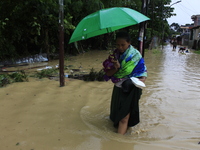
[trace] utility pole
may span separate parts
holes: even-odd
[[[139,24],[139,40],[138,49],[140,52],[143,58],[144,56],[144,51],[145,37],[146,23],[146,21]],[[145,15],[147,15],[148,5],[149,1],[148,3],[149,0],[142,0],[142,9],[141,13]]]
[[[63,0],[59,0],[59,67],[60,73],[59,71],[60,79],[60,87],[64,86],[65,84],[64,77],[65,79],[64,72],[64,23],[63,18],[64,20],[64,15]]]
[[[162,37],[161,38],[162,42],[161,40],[162,45],[162,49],[163,49],[164,43],[164,33],[165,29],[164,22],[166,18],[165,17],[164,15],[167,11],[168,13],[168,11],[171,7],[172,6],[176,4],[181,2],[181,0],[178,1],[170,5],[168,9],[164,10],[164,5],[162,1],[162,21],[163,19],[162,28]]]

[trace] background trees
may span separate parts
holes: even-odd
[[[1,25],[0,26],[0,57],[1,60],[11,58],[21,57],[30,55],[35,54],[42,53],[57,52],[58,42],[58,2],[54,0],[18,0],[14,1],[8,0],[4,0],[0,2],[0,12],[1,10],[0,21]],[[68,11],[66,11],[64,20],[65,24],[65,33],[70,34],[69,30],[75,28],[71,23],[71,19],[72,17]],[[66,8],[70,1],[65,0]]]
[[[0,60],[15,58],[41,53],[58,53],[58,11],[59,6],[57,0],[17,0],[13,1],[9,0],[0,0]],[[81,19],[91,13],[103,8],[114,7],[118,6],[121,7],[128,7],[140,11],[141,9],[141,0],[65,0],[64,2],[65,6],[64,10],[65,40],[65,49],[66,53],[74,53],[73,44],[68,45],[68,41],[75,27]],[[150,42],[152,37],[157,36],[161,39],[168,36],[170,32],[170,28],[166,20],[168,18],[173,15],[172,10],[169,6],[171,0],[151,0],[149,4],[148,13],[148,17],[152,19],[148,21],[147,38],[147,46]],[[105,49],[108,43],[104,42],[109,40],[107,39],[113,39],[112,34],[107,34],[90,39],[89,41],[87,40],[81,42],[81,46],[84,48],[98,49],[99,48]],[[132,35],[135,46],[137,44],[138,32],[138,26],[136,25],[125,29],[129,30]],[[96,43],[92,45],[91,43]]]

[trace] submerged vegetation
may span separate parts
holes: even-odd
[[[3,87],[7,85],[8,84],[10,84],[16,82],[23,82],[28,81],[28,77],[25,73],[24,71],[18,71],[20,72],[15,72],[11,74],[0,74],[0,87]]]
[[[43,78],[47,77],[56,76],[58,75],[58,69],[57,69],[51,68],[53,69],[47,69],[41,70],[41,71],[36,73],[34,76],[35,77],[40,79]]]
[[[52,69],[45,69],[37,72],[32,75],[27,75],[23,70],[18,72],[16,72],[9,74],[0,74],[0,87],[4,87],[9,84],[16,82],[24,82],[28,81],[28,77],[32,77],[42,79],[42,78],[57,79],[59,78],[59,69],[55,68],[50,68]],[[82,73],[81,71],[76,73],[77,74],[72,74],[68,76],[68,78],[77,79],[87,81],[104,81],[103,75],[104,76],[104,70],[96,71],[92,68],[88,74]]]
[[[104,72],[103,70],[97,71],[93,70],[95,69],[94,68],[90,69],[90,73],[88,74],[86,74],[82,72],[78,69],[71,69],[73,70],[77,70],[77,72],[75,73],[70,73],[72,74],[65,76],[68,78],[78,79],[86,81],[103,81]],[[45,78],[54,79],[58,79],[59,77],[59,69],[55,69],[53,68],[51,69],[45,69],[40,71],[33,75],[33,77],[39,78],[40,79]],[[66,69],[68,69],[67,67]]]
[[[104,73],[103,69],[98,72],[94,71],[93,67],[90,71],[91,72],[87,75],[84,75],[83,78],[84,81],[104,81],[104,77],[103,79]]]

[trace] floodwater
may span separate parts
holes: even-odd
[[[66,85],[63,87],[59,87],[59,82],[54,80],[44,79],[40,80],[31,78],[29,82],[17,83],[12,84],[0,89],[0,149],[5,150],[32,150],[110,150],[112,149],[119,150],[200,150],[200,96],[199,92],[200,82],[200,69],[199,65],[200,59],[200,55],[193,53],[182,54],[177,51],[172,51],[171,45],[167,45],[163,49],[156,52],[148,51],[145,54],[145,59],[148,70],[148,77],[146,83],[146,87],[140,100],[140,114],[141,122],[137,125],[129,129],[127,134],[123,136],[116,133],[116,130],[109,119],[110,98],[113,85],[111,82],[88,82],[66,78]],[[108,57],[108,51],[93,51],[76,56],[70,57],[70,62],[66,60],[65,65],[72,65],[87,72],[89,69],[93,68],[98,71],[102,68],[101,62]],[[48,64],[53,66],[59,62],[55,61]],[[11,68],[15,70],[20,68]]]

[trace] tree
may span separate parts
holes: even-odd
[[[50,53],[57,51],[58,43],[58,2],[54,0],[18,0],[14,1],[8,0],[4,0],[0,2],[0,8],[1,12],[0,21],[1,23],[0,28],[0,37],[2,37],[0,40],[0,59],[7,59],[21,57],[29,55],[41,53],[41,52]],[[69,35],[70,34],[69,30],[73,29],[74,27],[71,23],[71,16],[67,10],[64,18],[65,26],[65,33]],[[65,0],[66,6],[68,6],[71,0]]]
[[[173,8],[170,7],[170,4],[171,0],[164,0],[166,1],[160,0],[151,0],[149,6],[148,13],[149,11],[148,15],[151,19],[152,20],[148,21],[148,27],[149,29],[147,31],[147,39],[151,39],[155,36],[162,40],[163,41],[170,33],[170,29],[168,23],[166,19],[176,14],[173,13]],[[148,41],[148,45],[152,41]]]
[[[13,1],[9,0],[1,0],[0,3],[0,60],[26,56],[41,53],[58,53],[58,1],[52,0],[17,0]],[[142,0],[72,0],[64,0],[64,11],[65,47],[65,51],[68,53],[74,53],[72,48],[73,44],[68,45],[69,39],[74,29],[81,20],[86,16],[96,11],[104,8],[115,7],[128,7],[136,10],[140,12],[141,8]],[[146,34],[147,46],[151,40],[152,36],[157,36],[161,38],[167,37],[170,33],[170,29],[166,19],[173,15],[173,8],[170,7],[171,0],[149,0],[148,17],[152,20],[148,21]],[[107,44],[108,39],[113,39],[113,36],[110,34],[107,34],[99,36],[86,40],[80,42],[84,48],[92,48],[96,49],[100,47],[104,49]],[[133,40],[133,44],[136,46],[138,42],[138,25],[134,25],[126,28],[131,34]]]
[[[178,23],[173,23],[170,25],[170,29],[176,32],[181,32],[182,30],[179,25]]]

